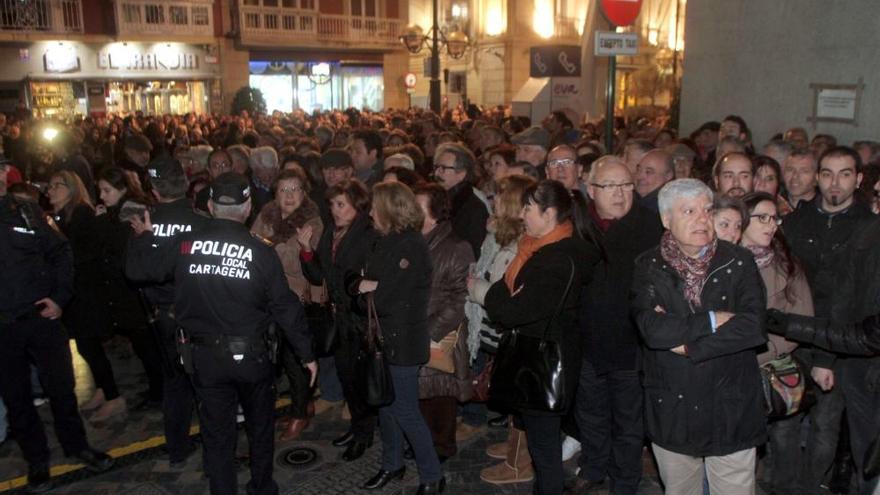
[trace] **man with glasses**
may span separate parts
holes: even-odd
[[[831,305],[833,294],[838,288],[835,283],[839,265],[843,259],[844,246],[854,234],[862,230],[872,217],[869,207],[855,200],[854,194],[862,179],[860,155],[850,147],[836,147],[825,152],[819,159],[817,178],[819,193],[813,200],[802,205],[784,218],[783,227],[793,253],[801,262],[813,292],[815,317],[832,318]],[[805,452],[805,463],[803,477],[803,493],[818,493],[832,465],[836,453],[842,415],[845,404],[840,388],[849,389],[839,374],[847,372],[849,360],[836,361],[835,355],[827,352],[803,347],[797,352],[812,367],[811,375],[824,392],[818,396],[817,404],[810,410],[811,424]]]
[[[583,166],[577,161],[578,157],[576,149],[568,145],[559,145],[552,149],[548,155],[546,164],[547,178],[561,183],[569,190],[579,190],[586,198],[587,192],[586,187],[579,180],[583,170]]]
[[[470,150],[458,143],[444,143],[437,148],[434,158],[434,176],[443,188],[447,190],[451,204],[451,221],[453,230],[455,234],[469,243],[474,251],[475,259],[479,257],[481,246],[486,234],[486,225],[489,215],[488,207],[474,193],[473,180],[476,159]]]
[[[634,185],[632,176],[622,158],[608,155],[597,160],[590,169],[588,190],[592,200],[588,206],[589,224],[602,256],[583,300],[579,322],[584,341],[584,350],[576,405],[574,413],[581,433],[580,471],[575,484],[568,493],[581,494],[604,485],[604,480],[609,477],[612,493],[635,494],[640,481],[643,432],[643,404],[638,372],[638,332],[629,316],[629,300],[635,257],[658,244],[663,230],[658,215],[634,201]]]
[[[207,170],[210,182],[212,182],[221,175],[226,172],[232,171],[233,165],[233,161],[231,155],[224,149],[218,148],[211,151],[208,157],[208,163]],[[195,204],[196,210],[206,213],[208,212],[208,201],[210,197],[210,187],[205,187],[196,195]]]
[[[88,470],[98,472],[109,470],[114,463],[113,459],[89,446],[74,394],[74,377],[68,338],[60,322],[63,308],[73,296],[73,257],[68,242],[47,224],[37,206],[17,200],[7,193],[7,165],[0,162],[0,260],[3,282],[0,286],[0,395],[6,403],[12,435],[19,444],[28,465],[28,490],[33,494],[51,489],[49,465],[50,452],[44,428],[32,401],[30,361],[35,363],[44,381],[52,410],[56,434],[65,455],[85,465]]]

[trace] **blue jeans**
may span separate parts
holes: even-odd
[[[338,402],[344,400],[342,386],[337,374],[335,360],[333,356],[319,358],[319,367],[318,384],[320,388],[322,399],[332,402]]]
[[[412,447],[419,473],[421,483],[429,483],[439,481],[443,476],[438,457],[433,444],[432,435],[419,409],[418,376],[419,366],[401,366],[389,365],[395,396],[394,401],[389,405],[379,409],[380,436],[382,441],[382,470],[393,471],[403,468],[404,434]]]
[[[7,412],[4,402],[0,398],[0,443],[6,440],[7,432],[8,429]]]

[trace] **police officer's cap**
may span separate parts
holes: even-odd
[[[184,170],[179,160],[171,157],[161,157],[150,162],[147,167],[147,171],[152,181],[153,180],[171,180],[185,176]]]
[[[341,149],[328,149],[321,157],[319,161],[319,165],[321,169],[330,168],[342,168],[353,167],[352,157],[348,151]]]
[[[248,180],[242,175],[235,172],[227,172],[214,179],[210,186],[210,195],[211,199],[215,204],[226,205],[237,205],[245,203],[249,199],[251,191]]]

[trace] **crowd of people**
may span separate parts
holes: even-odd
[[[95,425],[124,420],[129,409],[163,411],[169,463],[182,467],[196,448],[188,432],[195,411],[201,426],[205,471],[213,494],[236,493],[235,422],[242,416],[250,445],[248,493],[278,493],[272,474],[274,441],[296,441],[317,415],[342,409],[349,431],[332,442],[347,463],[363,456],[380,430],[381,466],[361,487],[372,491],[404,476],[406,457],[416,461],[420,495],[447,492],[443,464],[486,426],[508,428],[507,441],[487,447],[487,455],[500,461],[480,472],[482,481],[498,485],[533,482],[535,494],[637,493],[647,452],[652,453],[667,494],[753,494],[759,481],[773,494],[872,493],[880,472],[880,268],[875,239],[880,235],[880,142],[839,145],[833,136],[785,128],[762,147],[739,115],[705,123],[689,135],[643,123],[616,122],[613,149],[605,149],[601,125],[576,125],[561,111],[536,124],[510,114],[510,109],[469,107],[436,114],[421,109],[225,116],[213,115],[97,117],[66,123],[0,117],[4,156],[0,163],[0,243],[5,281],[0,299],[0,396],[5,404],[0,436],[8,430],[23,449],[31,492],[50,489],[49,450],[33,397],[48,398],[62,450],[96,472],[112,468],[113,459],[88,445],[80,415]],[[535,378],[551,400],[498,395],[521,378],[494,372],[496,363],[525,341],[527,358],[557,345],[558,373]],[[111,336],[127,337],[145,373],[147,386],[134,404],[125,402],[105,347]],[[68,339],[73,339],[94,380],[95,394],[77,406]],[[284,418],[275,418],[275,381],[282,381],[292,400]],[[578,455],[577,477],[566,481],[562,463]],[[772,384],[790,388],[778,413]]]

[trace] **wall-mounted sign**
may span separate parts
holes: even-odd
[[[44,70],[49,73],[61,73],[76,72],[80,70],[80,61],[74,46],[69,44],[60,43],[55,45],[49,45],[44,53],[43,58]]]
[[[623,33],[595,31],[594,55],[599,56],[638,55],[638,36],[634,33]]]
[[[416,86],[417,80],[417,78],[415,74],[411,72],[408,72],[404,77],[404,81],[406,89],[412,89]]]
[[[194,53],[188,52],[175,48],[167,48],[163,50],[144,50],[139,47],[132,47],[126,44],[120,46],[110,46],[99,51],[97,64],[99,69],[112,70],[143,71],[170,70],[194,70],[199,68],[199,57]]]
[[[581,50],[580,46],[559,45],[552,45],[548,46],[543,46],[531,47],[530,52],[530,77],[580,77],[581,69]]]
[[[861,76],[856,84],[811,84],[810,87],[813,91],[813,114],[806,119],[813,123],[814,130],[818,121],[846,123],[858,126],[858,119],[861,96],[864,86]]]

